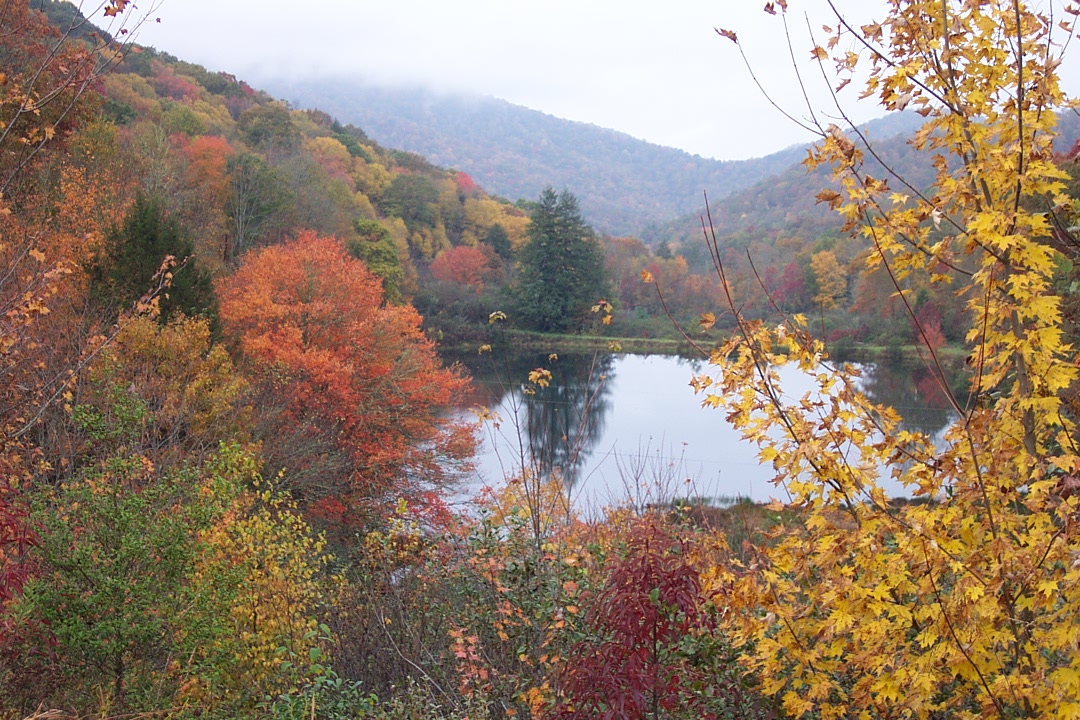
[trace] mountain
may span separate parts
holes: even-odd
[[[771,242],[778,237],[799,237],[809,242],[820,236],[836,232],[842,225],[841,217],[815,198],[821,189],[839,185],[832,177],[831,168],[822,167],[810,172],[801,164],[794,164],[773,175],[725,197],[710,196],[709,218],[721,246],[745,247],[752,240]],[[859,128],[875,151],[865,155],[866,172],[873,177],[888,179],[891,187],[902,192],[911,192],[891,174],[897,173],[913,188],[921,190],[930,186],[935,176],[930,153],[916,151],[908,142],[913,126],[912,117],[919,123],[922,119],[911,113],[900,113],[873,121]],[[665,241],[702,263],[709,263],[702,241],[701,219],[707,214],[703,203],[692,212],[649,229],[641,238],[652,244]],[[1080,141],[1080,117],[1072,112],[1059,115],[1055,152],[1065,154]]]
[[[652,144],[610,129],[566,120],[492,98],[442,95],[421,89],[376,86],[352,79],[324,79],[298,82],[266,80],[261,83],[273,93],[301,107],[319,107],[344,121],[359,125],[380,144],[419,153],[433,163],[466,172],[488,190],[512,199],[535,199],[544,187],[567,188],[577,196],[587,219],[599,229],[615,234],[649,235],[648,228],[698,210],[705,191],[713,198],[722,198],[785,170],[805,157],[805,148],[797,145],[757,160],[719,161]],[[906,115],[888,121],[891,134],[910,131],[915,125]]]

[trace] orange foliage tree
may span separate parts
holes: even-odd
[[[458,369],[442,367],[432,344],[420,331],[421,318],[413,308],[384,305],[380,280],[350,255],[341,241],[305,232],[292,242],[248,255],[236,274],[220,282],[221,314],[226,336],[243,355],[263,392],[259,410],[267,443],[264,449],[270,470],[288,467],[292,489],[318,514],[335,523],[354,523],[373,509],[374,503],[396,494],[415,497],[446,480],[447,459],[461,461],[472,453],[471,433],[442,419],[443,411],[469,381]]]
[[[51,214],[49,222],[40,222],[35,214],[48,214],[41,168],[61,153],[68,138],[89,116],[93,105],[84,102],[94,81],[112,67],[123,47],[114,43],[107,54],[104,39],[75,42],[79,20],[60,30],[50,27],[45,15],[23,0],[0,0],[0,569],[0,600],[17,594],[25,573],[22,557],[31,540],[19,494],[33,473],[43,467],[41,417],[61,397],[77,369],[98,345],[71,331],[71,313],[59,311],[78,304],[64,294],[77,270],[63,211]],[[98,7],[108,11],[114,33],[140,22],[130,14],[120,17],[127,0],[110,0]],[[88,228],[82,227],[78,237],[85,238]]]
[[[96,80],[114,67],[127,48],[121,43],[93,33],[79,42],[75,39],[86,32],[85,22],[75,13],[70,22],[57,28],[51,27],[45,14],[23,0],[0,0],[0,198],[18,199],[22,185],[32,179],[29,170],[47,146],[66,137],[91,108],[81,100]],[[99,6],[107,18],[94,18],[116,37],[123,37],[140,24],[145,17],[124,13],[129,0],[109,0]]]
[[[234,154],[233,148],[224,138],[206,135],[187,142],[180,136],[187,164],[184,176],[184,191],[187,202],[183,203],[180,216],[184,224],[191,229],[196,239],[196,247],[200,252],[200,262],[212,259],[222,259],[227,255],[226,238],[229,227],[229,219],[225,210],[230,191],[229,162]]]
[[[485,281],[496,279],[501,275],[501,261],[492,248],[486,245],[474,246],[476,247],[459,246],[439,254],[431,264],[430,269],[434,278],[442,282],[451,282],[474,287],[478,294],[482,293]]]

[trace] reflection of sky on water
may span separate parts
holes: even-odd
[[[528,454],[530,439],[525,427],[563,427],[543,441],[532,440],[532,449],[561,459],[562,466],[577,472],[572,486],[578,507],[595,508],[630,496],[643,502],[673,497],[748,497],[758,501],[787,498],[785,491],[772,484],[773,469],[757,462],[757,450],[727,424],[723,411],[701,407],[702,395],[695,395],[689,384],[692,375],[708,368],[704,363],[673,356],[616,355],[605,369],[600,402],[594,407],[604,415],[589,428],[576,433],[544,413],[567,413],[566,405],[586,402],[588,393],[559,393],[546,405],[541,397],[524,398],[518,384],[512,392],[493,392],[490,398],[500,399],[495,409],[503,420],[500,429],[485,428],[477,462],[481,483],[496,485],[520,469],[523,449]],[[929,385],[910,369],[866,366],[861,384],[874,402],[893,403],[914,428],[940,436],[950,420],[949,410],[934,406],[940,398],[929,397]],[[813,380],[792,368],[780,374],[785,394],[792,401],[813,388]],[[572,463],[565,460],[574,448],[558,447],[561,442],[579,447],[582,454]],[[569,367],[583,367],[586,359],[567,357],[559,359]],[[481,383],[494,382],[473,371]],[[899,486],[886,484],[890,492],[897,493]],[[579,417],[580,406],[569,414]]]

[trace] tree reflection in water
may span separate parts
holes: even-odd
[[[534,470],[541,478],[560,477],[569,489],[576,485],[582,465],[595,449],[598,440],[602,435],[610,401],[610,375],[612,368],[612,355],[606,354],[593,356],[567,355],[548,365],[554,377],[549,387],[536,389],[535,394],[523,394],[531,455],[535,465]]]
[[[862,388],[869,400],[876,404],[894,408],[901,414],[903,425],[909,430],[921,432],[936,439],[956,418],[945,390],[933,372],[924,366],[901,361],[862,365]],[[959,401],[963,404],[966,382],[960,369],[947,367],[948,382]]]
[[[504,357],[487,354],[471,358],[458,358],[472,373],[476,392],[470,403],[514,413],[514,417],[501,417],[498,431],[510,441],[497,443],[495,447],[513,453],[516,457],[500,457],[507,477],[517,476],[524,469],[539,479],[559,478],[568,490],[576,484],[585,461],[590,457],[603,433],[606,418],[610,410],[610,392],[613,357],[610,353],[549,355],[536,353],[506,353]],[[552,379],[546,388],[528,382],[529,373],[538,367],[551,371]]]
[[[501,415],[498,427],[487,423],[478,466],[479,483],[497,487],[526,474],[532,483],[521,487],[528,497],[539,498],[544,480],[556,476],[568,501],[571,493],[577,506],[600,507],[620,498],[619,491],[634,492],[639,479],[665,476],[671,463],[679,466],[679,480],[693,478],[693,494],[705,496],[746,496],[765,501],[779,492],[771,485],[772,469],[757,462],[755,447],[741,440],[738,432],[701,407],[701,400],[688,385],[690,376],[703,369],[701,362],[673,356],[563,354],[553,361],[544,353],[496,351],[444,359],[462,362],[474,376],[474,392],[460,400],[461,409],[483,406]],[[862,388],[872,402],[897,408],[907,428],[938,438],[954,418],[946,398],[928,370],[916,364],[862,365]],[[553,373],[549,386],[527,395],[529,372],[537,368],[547,368]],[[795,399],[813,388],[809,377],[785,376],[785,392]],[[958,362],[951,382],[963,404],[967,396],[961,380],[963,365]]]

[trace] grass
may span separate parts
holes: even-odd
[[[668,338],[617,337],[597,335],[544,333],[522,330],[508,329],[500,339],[517,349],[564,353],[575,352],[610,351],[615,342],[620,352],[640,354],[677,354],[689,357],[701,354],[684,339]],[[856,344],[835,350],[833,356],[836,360],[854,362],[919,361],[921,351],[925,356],[925,349],[915,345],[884,345]],[[961,345],[949,345],[937,349],[938,358],[952,362],[963,361],[971,351]],[[475,352],[478,343],[473,342],[440,345],[445,349],[454,352]],[[700,347],[709,348],[721,342],[719,337],[703,336],[698,342]]]
[[[499,341],[507,343],[516,349],[566,353],[575,352],[610,351],[615,342],[620,352],[643,354],[689,354],[695,351],[685,340],[665,338],[644,338],[570,334],[553,334],[511,329],[505,330]],[[452,345],[442,344],[443,348],[452,351],[476,351],[475,343],[456,343]]]
[[[908,361],[919,360],[921,351],[925,356],[925,348],[914,344],[900,345],[875,345],[858,343],[834,352],[834,357],[839,360],[857,362]],[[939,358],[950,360],[963,360],[970,354],[970,350],[962,345],[950,344],[938,348],[936,352]]]

